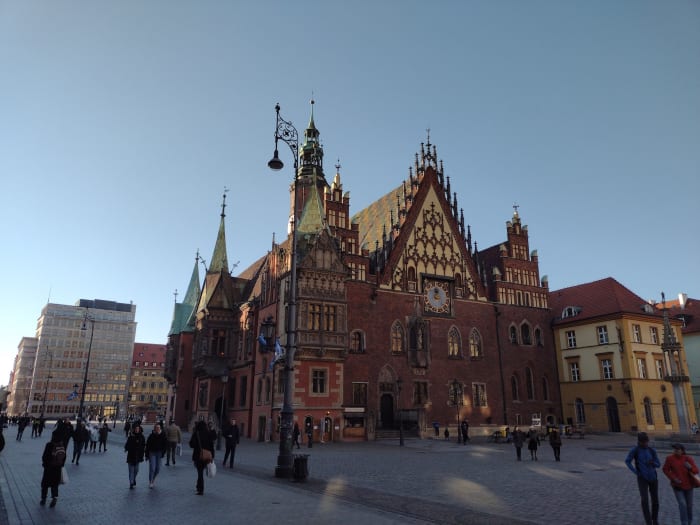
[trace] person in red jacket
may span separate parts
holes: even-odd
[[[670,480],[679,508],[681,525],[689,525],[692,521],[692,514],[693,492],[695,485],[694,475],[697,475],[699,471],[692,457],[685,454],[685,447],[679,443],[672,444],[673,453],[667,457],[663,466],[663,472]]]

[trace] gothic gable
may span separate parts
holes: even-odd
[[[466,247],[466,241],[461,234],[457,223],[452,216],[449,206],[441,192],[437,191],[436,178],[432,169],[427,169],[414,205],[408,211],[408,216],[395,241],[389,263],[384,270],[382,282],[384,287],[412,292],[422,292],[423,276],[437,277],[452,282],[455,297],[484,300],[485,294],[475,267]]]

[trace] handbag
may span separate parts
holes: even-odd
[[[61,475],[60,484],[67,484],[69,483],[69,479],[67,471],[68,470],[64,467],[62,467],[61,470]]]
[[[207,470],[206,472],[208,477],[212,477],[212,478],[216,476],[217,470],[216,464],[213,461],[207,464]]]
[[[197,438],[200,449],[199,461],[204,464],[208,465],[212,463],[213,457],[212,453],[210,450],[202,448],[200,437],[198,432],[197,434]]]

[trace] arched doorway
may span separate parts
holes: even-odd
[[[606,400],[606,410],[607,414],[609,431],[612,432],[621,432],[620,424],[618,407],[616,399],[613,397],[608,397]]]
[[[392,394],[384,393],[381,398],[380,403],[380,424],[382,429],[389,429],[393,428],[394,420],[394,402]]]

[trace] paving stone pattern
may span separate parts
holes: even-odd
[[[530,461],[528,451],[523,449],[523,461],[517,463],[513,445],[488,443],[476,439],[464,446],[451,441],[407,439],[403,448],[396,441],[344,444],[328,443],[293,451],[309,455],[309,478],[303,483],[273,477],[278,449],[275,443],[261,443],[243,439],[237,449],[235,470],[222,468],[223,450],[216,453],[218,476],[205,479],[205,494],[197,497],[194,493],[196,474],[186,440],[176,466],[163,467],[154,489],[148,489],[148,464],[142,462],[135,489],[130,491],[123,447],[125,436],[118,428],[110,435],[107,453],[83,454],[79,466],[67,463],[71,483],[60,487],[57,507],[39,507],[42,452],[51,430],[38,440],[25,435],[21,443],[14,440],[13,426],[5,430],[7,445],[0,455],[0,524],[112,524],[128,515],[141,521],[157,515],[188,523],[274,520],[274,524],[422,524],[426,523],[503,525],[538,524],[643,524],[635,478],[623,462],[636,437],[622,434],[590,435],[583,439],[564,440],[561,462],[555,462],[550,446],[543,442],[536,461]],[[677,505],[664,475],[660,472],[661,524],[679,523]],[[671,452],[668,442],[655,443],[662,459]],[[68,448],[68,461],[72,456],[72,441]]]

